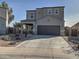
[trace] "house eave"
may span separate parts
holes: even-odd
[[[24,24],[32,24],[36,21],[34,20],[21,20],[21,23]]]
[[[35,22],[35,20],[21,20],[21,22]]]

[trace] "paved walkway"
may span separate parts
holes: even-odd
[[[58,37],[46,36],[34,36],[30,38],[32,40],[27,40],[22,43],[14,48],[15,47],[5,48],[6,47],[0,48],[0,59],[79,59],[74,55],[73,50],[69,45],[62,37]]]

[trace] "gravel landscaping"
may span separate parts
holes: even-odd
[[[75,51],[72,51],[76,54],[75,55],[79,57],[79,37],[69,37],[71,38],[67,37],[64,37],[64,38],[69,44],[73,49]]]
[[[21,43],[23,41],[10,41],[0,40],[0,47],[13,47]]]
[[[6,35],[0,36],[0,47],[15,47],[16,46],[25,40],[26,39],[22,39],[20,35],[20,37],[16,37],[16,36],[12,34],[10,35]]]

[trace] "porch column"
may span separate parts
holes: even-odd
[[[26,29],[26,25],[24,23],[23,25],[23,29]]]
[[[33,33],[36,34],[37,34],[37,28],[35,23],[33,23]]]
[[[35,22],[33,25],[33,34],[35,34]]]

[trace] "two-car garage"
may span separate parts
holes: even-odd
[[[38,25],[37,27],[37,31],[38,35],[60,35],[60,26],[48,25]]]

